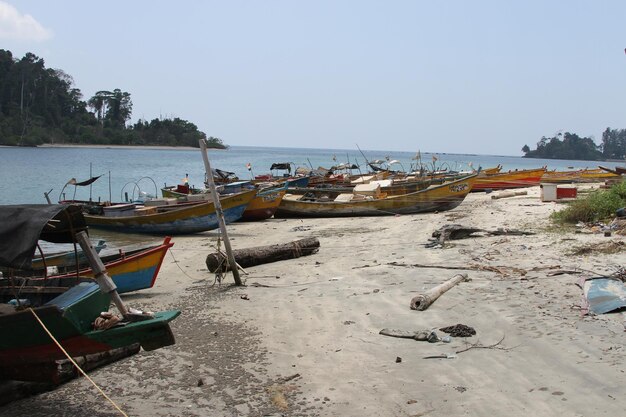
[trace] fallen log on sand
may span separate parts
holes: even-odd
[[[513,197],[518,196],[526,195],[529,193],[526,191],[513,191],[511,192],[502,192],[496,195],[492,195],[490,199],[500,199]]]
[[[240,267],[244,268],[267,263],[296,258],[316,253],[319,249],[320,244],[318,238],[307,238],[286,243],[233,250],[235,261]],[[225,272],[231,269],[227,267],[228,262],[225,256],[221,251],[207,255],[206,264],[210,272]]]
[[[417,310],[421,311],[425,310],[444,293],[459,283],[468,280],[468,274],[456,274],[454,277],[422,294],[416,296],[411,299],[410,306],[411,310]]]

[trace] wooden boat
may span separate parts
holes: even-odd
[[[176,343],[168,323],[181,313],[175,310],[156,313],[153,318],[103,330],[92,330],[92,323],[103,311],[107,311],[111,302],[109,295],[101,292],[97,284],[91,283],[84,283],[74,287],[45,305],[32,310],[72,357],[97,353],[138,343],[146,350],[153,350]],[[4,305],[0,319],[0,362],[0,379],[7,379],[46,382],[56,382],[57,372],[56,360],[65,359],[65,355],[50,338],[30,310],[12,310]]]
[[[472,191],[477,191],[494,190],[520,188],[529,187],[539,185],[541,178],[546,171],[546,167],[535,169],[519,170],[489,174],[481,172],[478,176],[472,187]]]
[[[585,169],[581,171],[578,177],[578,182],[601,182],[607,180],[618,179],[622,176],[615,173],[607,172],[604,170],[599,168],[597,169]]]
[[[287,182],[278,185],[270,186],[263,188],[253,185],[251,181],[239,181],[220,186],[221,190],[219,194],[226,195],[233,192],[241,192],[245,190],[256,189],[256,195],[250,202],[244,211],[241,220],[246,221],[255,221],[267,219],[273,216],[286,192]],[[186,200],[191,199],[192,201],[196,199],[206,200],[210,200],[210,191],[206,189],[188,188],[188,194],[180,193],[186,189],[178,187],[166,187],[162,188],[162,193],[164,197],[181,199]]]
[[[78,261],[80,265],[86,263],[86,258],[81,249],[76,250],[78,251],[69,251],[46,254],[43,256],[37,256],[33,258],[32,263],[33,269],[41,269],[46,267],[70,265],[74,264]],[[106,248],[106,244],[104,240],[100,240],[93,246],[97,253],[100,253],[102,249]]]
[[[360,196],[355,198],[354,194],[341,194],[333,202],[329,199],[312,201],[304,195],[285,195],[274,217],[335,217],[374,216],[404,214],[410,214],[437,211],[443,211],[453,209],[461,203],[469,192],[476,178],[476,174],[464,178],[430,187],[426,189],[410,193],[394,196],[375,195],[369,198]]]
[[[133,205],[123,212],[106,215],[97,215],[85,214],[85,220],[90,227],[107,229],[121,232],[158,234],[167,235],[197,233],[218,228],[218,222],[213,202],[202,201],[200,202],[151,207],[146,207],[136,210]],[[241,193],[225,196],[220,200],[226,223],[234,222],[240,218],[248,204],[256,195],[255,189]],[[110,210],[117,206],[110,206]],[[144,214],[138,214],[141,210]]]
[[[256,196],[250,203],[243,214],[241,220],[248,221],[254,221],[267,219],[273,216],[280,205],[286,193],[286,182],[285,185],[278,188],[259,189]]]
[[[174,245],[167,236],[162,244],[137,251],[127,255],[123,253],[104,262],[107,272],[117,287],[118,293],[125,293],[153,287],[167,250]],[[79,271],[58,275],[30,277],[14,277],[0,279],[0,302],[6,302],[14,298],[25,299],[32,304],[42,304],[61,294],[74,286],[84,282],[94,282],[94,274],[90,268],[86,268]]]
[[[72,288],[45,305],[19,310],[12,305],[0,303],[0,379],[52,382],[58,377],[56,360],[66,358],[63,353],[51,339],[45,328],[58,340],[68,354],[72,357],[98,353],[138,343],[146,350],[154,350],[174,343],[174,338],[168,323],[181,313],[176,310],[157,313],[150,317],[144,316],[144,321],[125,322],[121,325],[104,330],[94,330],[92,324],[103,312],[107,311],[111,302],[110,295],[101,291],[97,284],[84,283]],[[59,243],[73,243],[76,233],[87,229],[80,207],[68,205],[21,205],[17,206],[0,206],[0,266],[22,270],[30,269],[38,239]]]
[[[550,171],[545,173],[541,178],[541,182],[552,183],[581,183],[600,182],[615,179],[621,179],[621,174],[616,170],[612,170],[601,166],[599,169],[585,169],[570,171]]]
[[[501,165],[497,165],[499,166],[488,168],[483,169],[480,171],[486,174],[496,174],[501,172],[502,167]]]

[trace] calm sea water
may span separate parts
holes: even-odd
[[[155,149],[83,148],[0,148],[0,177],[2,181],[0,204],[46,203],[43,193],[52,190],[50,199],[54,202],[59,200],[61,190],[70,178],[82,181],[90,178],[90,169],[93,176],[104,175],[90,187],[77,187],[75,199],[84,199],[103,200],[123,201],[124,192],[137,196],[139,191],[154,195],[160,195],[160,189],[164,184],[171,185],[179,183],[189,173],[189,184],[202,186],[204,175],[204,167],[200,150]],[[365,160],[358,150],[246,147],[232,147],[227,150],[210,150],[209,155],[212,167],[234,172],[242,179],[249,179],[253,175],[268,173],[272,162],[291,162],[298,166],[328,167],[343,162],[356,163],[365,169]],[[550,169],[564,170],[570,168],[596,167],[598,162],[588,161],[546,160],[504,156],[448,154],[436,154],[436,165],[456,169],[467,169],[470,162],[475,166],[490,167],[502,164],[505,169],[520,169],[546,166]],[[370,160],[387,158],[399,161],[395,169],[410,169],[415,153],[405,152],[364,151],[365,156]],[[65,188],[65,198],[74,198],[74,185]],[[424,153],[421,161],[432,164],[432,154]],[[606,162],[601,164],[612,167],[619,164]],[[251,163],[252,171],[248,171],[246,166]]]

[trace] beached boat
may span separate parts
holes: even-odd
[[[410,193],[393,196],[386,196],[380,193],[380,188],[372,187],[364,192],[370,195],[361,194],[357,188],[350,194],[341,194],[333,200],[327,199],[313,199],[303,195],[285,195],[274,217],[340,217],[363,216],[374,216],[418,213],[449,210],[459,206],[469,192],[476,178],[475,174],[465,178],[433,186],[426,189]]]
[[[156,313],[148,320],[128,323],[105,330],[93,330],[92,323],[103,311],[107,311],[111,301],[109,296],[101,292],[97,284],[85,283],[71,289],[43,306],[19,311],[7,305],[1,305],[0,324],[0,379],[48,382],[57,382],[57,365],[55,361],[66,358],[63,353],[50,338],[43,326],[58,340],[71,357],[98,353],[139,343],[146,350],[153,350],[176,343],[168,323],[181,313],[175,310]]]
[[[174,338],[168,323],[181,313],[176,310],[156,313],[152,316],[142,316],[142,321],[123,321],[123,325],[115,326],[105,330],[94,330],[92,322],[108,309],[111,302],[110,295],[101,291],[97,284],[85,283],[74,287],[45,305],[19,309],[14,305],[0,303],[0,379],[52,382],[58,382],[57,360],[65,359],[65,355],[52,340],[49,333],[55,337],[71,357],[98,353],[138,343],[147,351],[174,344]],[[21,205],[17,206],[0,206],[0,266],[22,270],[30,269],[33,256],[39,239],[60,243],[71,243],[75,241],[75,234],[87,229],[80,207],[68,205]]]
[[[579,183],[602,182],[607,180],[620,179],[621,175],[618,171],[603,167],[598,168],[600,169],[584,169],[569,171],[549,171],[544,174],[541,179],[541,182],[548,183]]]
[[[472,187],[472,191],[477,191],[494,190],[520,188],[529,187],[539,185],[542,177],[546,171],[546,167],[536,169],[518,170],[504,172],[500,172],[492,174],[481,172],[478,176]]]
[[[90,227],[107,229],[121,232],[169,235],[196,233],[219,228],[214,204],[209,201],[200,201],[181,204],[175,204],[163,206],[148,206],[139,208],[132,204],[115,205],[103,208],[104,214],[100,215],[85,214],[85,220]],[[228,224],[240,219],[246,207],[256,194],[255,189],[241,193],[224,196],[220,200],[225,220]]]
[[[256,195],[250,202],[244,211],[241,220],[246,221],[255,221],[267,219],[273,216],[286,192],[287,182],[276,186],[270,186],[263,188],[253,185],[251,181],[240,181],[227,184],[219,185],[218,192],[223,195],[228,195],[228,193],[241,192],[245,190],[256,189]],[[208,189],[189,188],[187,194],[184,194],[185,188],[177,187],[166,187],[162,188],[163,197],[194,201],[198,199],[203,200],[210,200],[211,196]]]
[[[168,249],[174,245],[167,236],[162,244],[127,254],[122,253],[107,260],[103,259],[107,272],[117,287],[118,293],[125,293],[154,287],[161,266]],[[27,300],[32,304],[42,304],[61,294],[74,286],[84,282],[94,282],[94,275],[90,267],[75,272],[57,275],[29,277],[23,276],[11,276],[0,279],[0,302],[6,302],[15,298]]]

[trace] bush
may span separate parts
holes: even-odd
[[[586,197],[575,201],[563,210],[553,213],[552,217],[556,222],[563,223],[592,222],[609,219],[614,216],[617,209],[626,206],[626,180],[613,186],[607,190],[598,190],[591,193]]]

